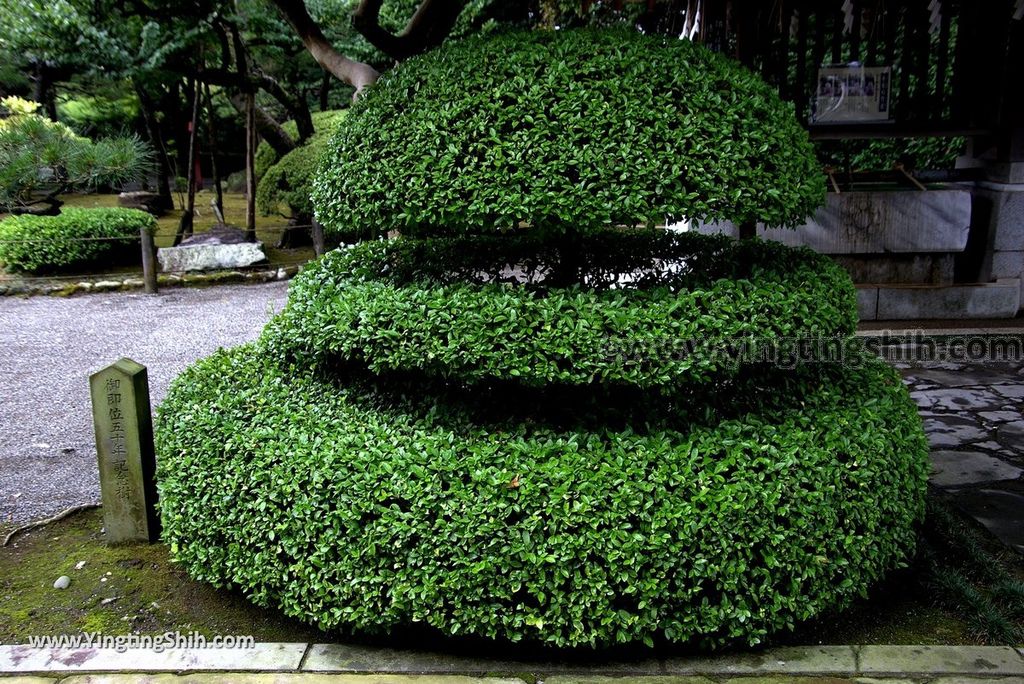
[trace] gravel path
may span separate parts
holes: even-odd
[[[207,289],[171,288],[158,296],[130,293],[100,294],[61,299],[50,297],[19,298],[0,297],[0,476],[0,527],[42,518],[77,504],[98,502],[99,490],[88,384],[88,374],[122,357],[129,357],[147,366],[154,409],[164,396],[169,382],[192,362],[219,349],[255,339],[273,312],[280,311],[286,301],[287,284],[278,282],[262,285],[221,286]]]

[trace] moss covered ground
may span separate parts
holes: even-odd
[[[0,551],[0,643],[23,643],[30,635],[67,634],[98,631],[107,634],[186,632],[194,630],[207,635],[250,634],[263,641],[336,641],[344,635],[327,634],[286,618],[276,611],[259,609],[241,595],[193,581],[168,560],[168,549],[162,544],[108,546],[101,540],[102,514],[93,509],[22,534]],[[985,618],[944,587],[943,574],[960,573],[998,605],[1001,600],[971,568],[979,563],[997,563],[1016,579],[1024,578],[1024,561],[968,521],[943,514],[934,516],[942,524],[928,527],[921,533],[929,552],[919,556],[908,568],[895,574],[867,598],[840,615],[826,615],[776,639],[779,644],[1002,644],[1007,638],[992,631]],[[458,649],[465,647],[436,636],[410,633],[368,640],[394,647]],[[53,581],[65,574],[73,580],[66,590],[53,589]],[[1024,616],[1018,613],[1015,626],[1020,630]],[[964,549],[964,534],[975,540]]]
[[[189,632],[194,630],[210,637],[219,634],[250,634],[263,641],[292,641],[312,639],[314,631],[274,612],[260,610],[239,595],[193,581],[168,561],[167,547],[161,544],[140,544],[109,546],[102,541],[102,512],[93,509],[15,537],[7,547],[0,549],[0,643],[22,643],[31,635],[49,635],[100,632],[107,634]],[[71,578],[71,585],[65,590],[54,589],[53,582],[63,574]]]

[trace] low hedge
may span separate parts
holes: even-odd
[[[57,216],[22,215],[9,217],[0,222],[0,260],[8,269],[33,273],[56,271],[119,261],[132,257],[139,258],[138,245],[141,229],[155,229],[156,219],[146,212],[124,208],[66,208]]]
[[[658,224],[670,217],[704,220],[759,221],[772,225],[798,225],[825,200],[825,181],[806,130],[774,87],[738,63],[695,42],[625,30],[565,29],[517,31],[450,41],[389,71],[352,107],[346,124],[334,137],[315,182],[313,203],[324,229],[347,239],[382,235],[391,230],[428,237],[442,230],[487,234],[526,224],[589,231],[612,225]]]
[[[665,641],[719,645],[738,640],[753,644],[824,611],[842,607],[906,558],[915,547],[914,523],[922,517],[927,473],[927,446],[914,405],[896,372],[877,360],[803,370],[735,388],[734,414],[644,428],[571,429],[515,420],[481,421],[423,387],[404,397],[276,366],[250,344],[203,359],[174,381],[157,417],[160,510],[171,555],[199,580],[240,590],[261,606],[274,607],[319,627],[379,631],[418,622],[448,634],[543,642],[563,646]]]
[[[293,283],[287,308],[265,329],[264,340],[271,350],[304,364],[363,363],[375,372],[416,371],[462,381],[515,380],[527,385],[609,383],[668,388],[687,383],[705,383],[733,375],[740,366],[733,356],[739,343],[773,343],[781,338],[842,338],[852,333],[857,320],[855,293],[848,275],[827,257],[770,243],[658,231],[636,233],[607,231],[583,240],[584,284],[564,289],[506,283],[517,268],[525,280],[549,268],[556,253],[529,235],[523,238],[404,240],[365,243],[329,254],[303,271]]]

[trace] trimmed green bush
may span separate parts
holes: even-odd
[[[625,232],[609,231],[582,239],[585,287],[549,289],[505,282],[476,283],[472,280],[497,279],[524,264],[533,275],[549,270],[556,255],[535,237],[367,242],[345,251],[334,251],[303,271],[293,284],[288,305],[263,336],[270,347],[305,364],[347,362],[366,364],[373,372],[414,371],[466,381],[513,380],[534,386],[604,382],[668,388],[726,378],[741,368],[721,349],[744,340],[762,343],[796,337],[843,338],[853,333],[857,319],[855,294],[848,275],[830,259],[807,250],[793,250],[777,244],[662,231]],[[632,282],[613,287],[625,275],[633,276]]]
[[[513,34],[452,44],[403,63],[368,90],[330,142],[312,192],[317,216],[337,237],[366,237],[397,229],[402,238],[364,243],[325,256],[294,281],[286,309],[253,345],[219,353],[189,369],[173,383],[158,416],[159,483],[165,540],[190,574],[327,629],[382,631],[418,623],[451,634],[569,646],[641,642],[758,643],[774,632],[848,603],[912,553],[928,472],[927,445],[915,407],[896,372],[861,352],[854,337],[855,295],[849,277],[826,257],[769,243],[641,229],[670,216],[793,225],[823,201],[824,182],[805,132],[771,88],[740,66],[689,42],[618,32],[561,31]]]
[[[314,186],[313,204],[324,229],[346,237],[364,237],[396,229],[410,235],[442,230],[479,233],[528,224],[541,227],[585,231],[606,226],[662,223],[666,217],[795,225],[822,203],[826,185],[805,130],[771,86],[733,61],[692,42],[617,30],[516,31],[496,37],[471,37],[407,61],[384,76],[352,109],[346,125],[336,134]]]
[[[12,216],[0,221],[0,262],[9,269],[31,273],[39,273],[108,263],[125,259],[132,255],[139,259],[138,244],[141,228],[155,229],[156,221],[152,215],[139,210],[122,208],[65,208],[58,216],[36,216],[30,215]]]
[[[319,112],[313,112],[311,116],[314,128],[314,136],[325,132],[328,137],[336,131],[348,110],[327,110]],[[257,148],[254,160],[254,172],[257,180],[261,180],[269,168],[276,163],[280,158],[276,151],[265,142],[261,141]],[[280,125],[293,140],[298,140],[298,129],[294,120],[289,120]]]
[[[286,206],[293,216],[312,217],[314,209],[310,197],[314,175],[320,158],[326,147],[330,138],[344,121],[347,110],[319,112],[314,118],[316,133],[303,144],[269,165],[259,179],[256,196],[258,209],[266,216]]]
[[[167,544],[192,576],[221,587],[240,588],[253,600],[327,629],[383,630],[416,622],[450,633],[571,646],[662,640],[717,645],[737,640],[754,644],[780,629],[848,603],[900,562],[914,546],[913,523],[922,516],[928,450],[914,406],[897,373],[876,359],[736,383],[729,395],[728,410],[682,421],[669,405],[650,413],[652,424],[594,428],[479,416],[472,394],[460,403],[414,382],[404,394],[348,379],[344,383],[268,363],[257,348],[246,346],[203,360],[174,381],[158,415],[159,498]]]

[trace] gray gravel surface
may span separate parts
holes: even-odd
[[[169,289],[156,296],[132,293],[93,294],[64,299],[45,297],[28,298],[0,297],[0,514],[0,526],[23,523],[51,515],[73,505],[99,501],[99,488],[88,384],[88,374],[122,357],[129,357],[147,366],[154,411],[166,392],[169,382],[190,363],[219,349],[255,339],[271,315],[284,307],[288,284],[277,282],[263,285],[222,286],[206,289]]]

